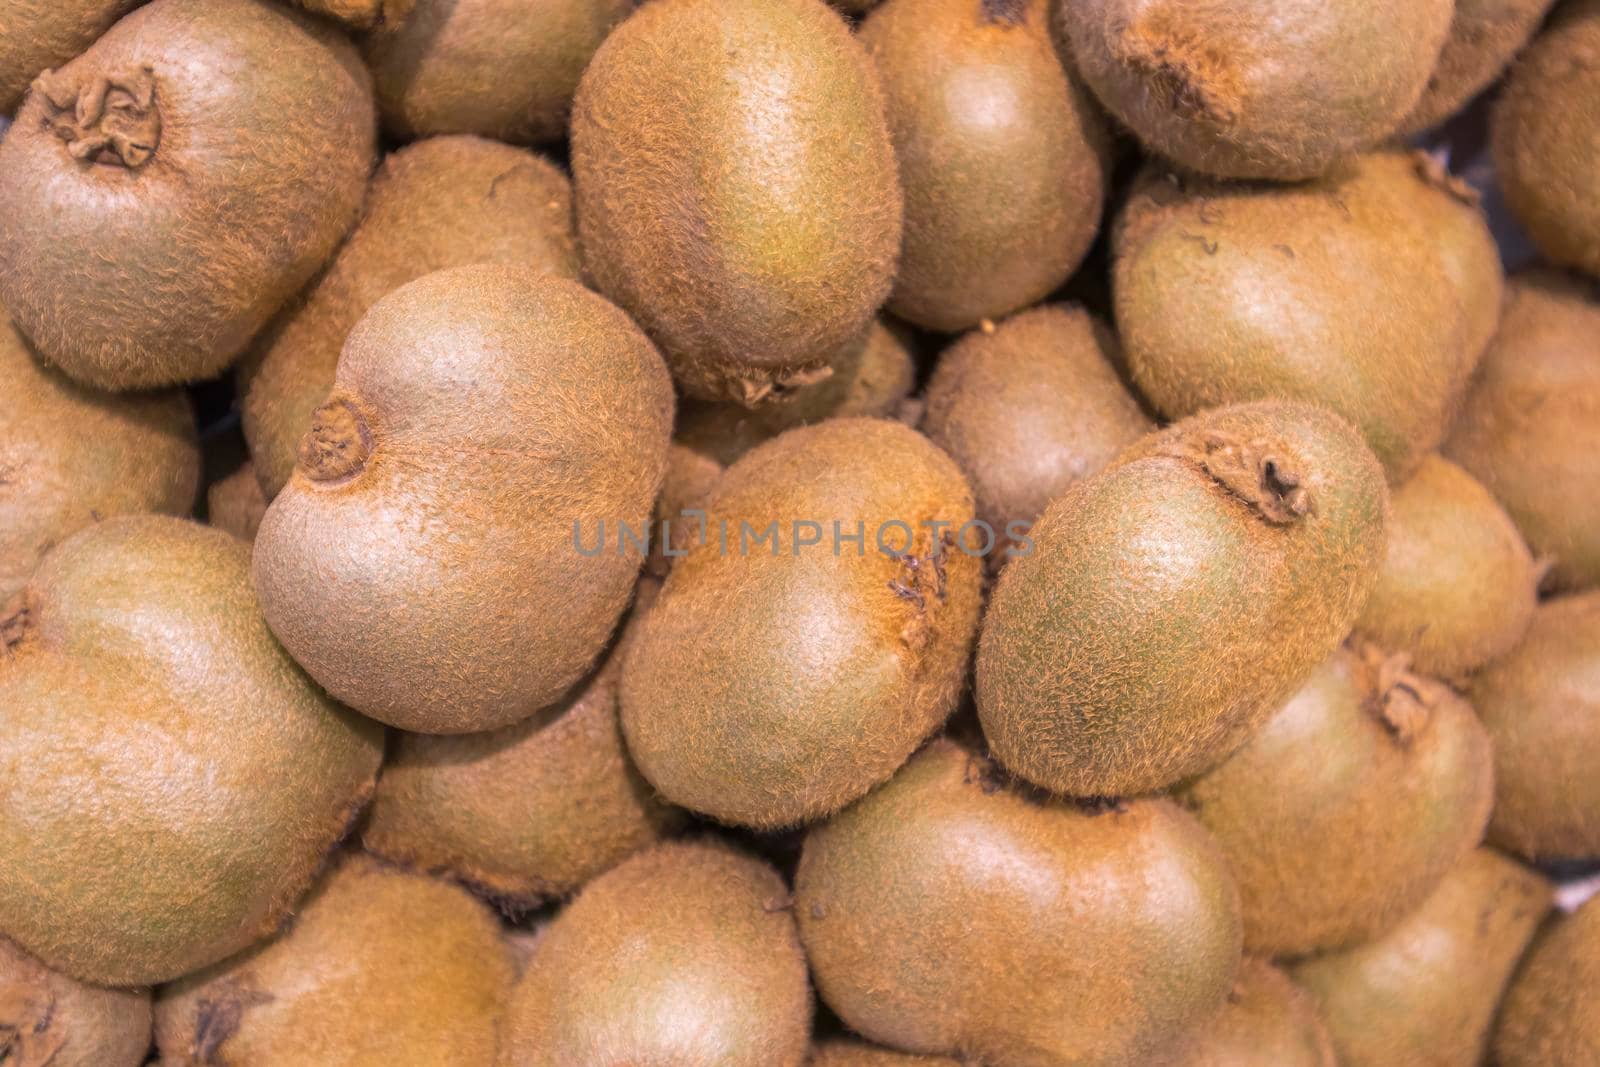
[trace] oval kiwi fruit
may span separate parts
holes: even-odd
[[[1518,52],[1530,41],[1556,0],[1456,0],[1451,29],[1422,97],[1401,124],[1398,132],[1406,136],[1424,131],[1453,116],[1502,75]]]
[[[859,1041],[844,1039],[833,1039],[817,1043],[806,1067],[962,1067],[956,1060],[941,1056],[926,1056],[878,1048]]]
[[[1064,68],[1053,43],[1048,0],[889,0],[874,9],[857,31],[880,75],[906,203],[899,270],[888,306],[896,315],[925,327],[954,333],[1033,304],[1061,285],[1079,265],[1098,231],[1109,182],[1109,146],[1103,118],[1087,93]]]
[[[1260,958],[1246,958],[1221,1010],[1180,1043],[1180,1051],[1161,1061],[1162,1067],[1343,1067],[1336,1057],[1325,1025],[1309,995],[1277,967]]]
[[[678,382],[695,397],[756,403],[774,391],[816,381],[859,334],[890,292],[901,238],[902,201],[881,93],[872,64],[841,18],[819,0],[746,0],[732,7],[717,0],[653,0],[609,36],[583,74],[574,105],[571,148],[579,231],[589,275],[661,345]]]
[[[335,697],[382,722],[416,733],[468,733],[511,725],[548,706],[589,671],[631,596],[643,552],[618,538],[593,553],[582,551],[581,529],[621,523],[643,530],[662,480],[674,406],[670,382],[656,350],[620,310],[578,285],[523,267],[482,264],[429,274],[384,296],[352,331],[339,362],[334,388],[302,443],[295,475],[266,512],[255,543],[254,573],[264,615],[291,655]]]
[[[1538,608],[1520,645],[1479,672],[1468,693],[1493,742],[1496,772],[1494,813],[1489,828],[1489,841],[1533,861],[1600,858],[1600,778],[1594,771],[1600,760],[1600,590],[1548,600]]]
[[[299,442],[332,386],[340,350],[351,329],[382,295],[433,271],[483,262],[525,266],[577,281],[578,257],[572,221],[570,183],[557,167],[533,153],[475,137],[455,136],[422,140],[386,157],[373,179],[362,219],[319,280],[265,333],[241,365],[241,422],[268,499],[287,483],[295,465]]]
[[[78,58],[40,76],[0,151],[0,299],[42,354],[77,380],[105,389],[147,388],[210,377],[222,371],[287,299],[310,279],[356,219],[375,152],[375,121],[370,79],[353,47],[336,29],[265,0],[156,0],[123,18]]]
[[[147,989],[110,989],[84,984],[54,971],[0,937],[0,1062],[12,1067],[140,1067],[151,1044],[152,1019],[151,996]]]
[[[1600,898],[1592,898],[1571,915],[1560,918],[1533,944],[1508,990],[1499,1012],[1492,1048],[1499,1067],[1586,1067],[1600,1061]]]
[[[1348,423],[1323,409],[1299,403],[1269,401],[1223,408],[1190,418],[1133,445],[1111,468],[1073,485],[1049,506],[1031,533],[1032,550],[1006,564],[988,607],[976,663],[976,708],[995,755],[1019,776],[1053,791],[1079,796],[1121,796],[1157,790],[1211,768],[1240,746],[1336,647],[1351,627],[1376,578],[1384,545],[1387,493],[1379,463]]]
[[[1104,104],[1151,149],[1189,169],[1226,178],[1297,180],[1319,176],[1341,159],[1390,137],[1421,96],[1449,31],[1455,6],[1454,0],[1414,0],[1398,5],[1359,0],[1232,0],[1194,4],[1193,0],[1077,0],[1058,5],[1059,29],[1082,74]]]
[[[45,70],[66,62],[87,48],[116,21],[139,4],[142,0],[5,0],[4,22],[0,24],[0,114],[10,115],[14,113],[35,77]]]
[[[707,505],[707,532],[675,565],[624,660],[621,717],[629,749],[644,775],[669,800],[722,821],[764,829],[793,825],[831,814],[888,778],[953,709],[963,682],[979,609],[980,558],[958,539],[973,516],[970,490],[952,461],[913,429],[887,420],[835,419],[790,431],[751,452],[724,474]]]
[[[342,1067],[382,1063],[428,1064],[437,1067],[483,1067],[494,1062],[497,1023],[516,974],[495,914],[463,890],[429,878],[388,868],[366,856],[342,858],[298,909],[292,925],[273,940],[160,990],[156,1012],[156,1035],[164,1067],[220,1067],[259,1064],[299,1064]]]
[[[784,883],[771,867],[717,842],[664,843],[631,859],[590,883],[546,930],[524,976],[513,991],[503,1030],[500,1067],[563,1067],[590,1063],[716,1064],[720,1067],[798,1067],[805,1060],[812,1008],[805,963]]]
[[[247,461],[233,472],[212,484],[207,490],[207,520],[209,524],[224,530],[246,541],[253,541],[268,503],[263,492],[253,464]]]
[[[989,1067],[1145,1063],[1219,1009],[1240,965],[1238,897],[1222,856],[1200,826],[1166,799],[1137,800],[1093,809],[1008,788],[996,766],[957,742],[939,738],[886,785],[807,834],[795,882],[795,910],[820,995],[853,1031],[895,1048],[971,1059]]]
[[[1491,850],[1481,848],[1468,853],[1424,903],[1390,931],[1373,941],[1303,962],[1294,968],[1294,977],[1315,997],[1332,1036],[1341,1067],[1454,1067],[1484,1063],[1493,1018],[1507,982],[1551,904],[1551,886],[1542,876]]]
[[[1356,625],[1357,632],[1385,648],[1408,654],[1417,670],[1450,680],[1460,679],[1516,645],[1532,619],[1539,572],[1515,524],[1484,487],[1460,467],[1433,454],[1391,496],[1392,505],[1386,554],[1375,587]]]
[[[214,962],[271,933],[311,881],[314,871],[369,797],[382,753],[382,730],[333,704],[294,667],[263,623],[249,578],[249,546],[223,532],[166,516],[110,518],[73,536],[48,555],[25,590],[1,615],[0,765],[28,770],[9,775],[0,814],[0,931],[52,967],[84,981],[130,986],[168,980]]]

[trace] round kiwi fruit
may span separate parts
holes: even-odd
[[[1530,41],[1556,0],[1456,0],[1451,29],[1422,97],[1397,130],[1403,135],[1417,134],[1453,116],[1501,76],[1519,51]]]
[[[652,0],[607,38],[584,73],[574,104],[571,149],[578,223],[588,274],[660,344],[678,381],[694,397],[756,403],[774,392],[819,380],[861,333],[890,291],[900,246],[902,201],[882,97],[873,65],[842,19],[819,0]]]
[[[1147,799],[1089,808],[1007,787],[997,766],[957,742],[941,737],[912,759],[889,783],[807,834],[795,882],[795,910],[820,995],[853,1031],[894,1048],[966,1058],[990,1067],[1144,1063],[1219,1009],[1240,965],[1238,894],[1217,847],[1197,824],[1167,799]]]
[[[1508,206],[1543,253],[1555,263],[1600,276],[1600,206],[1593,195],[1594,175],[1600,168],[1600,112],[1587,104],[1600,94],[1600,0],[1572,0],[1558,8],[1548,28],[1535,39],[1516,64],[1492,113],[1491,128],[1494,166]]]
[[[1100,471],[1121,451],[1154,428],[1114,369],[1121,357],[1113,332],[1096,317],[1077,305],[1048,305],[1022,312],[991,327],[972,332],[951,346],[941,357],[927,389],[922,430],[953,457],[972,483],[979,517],[998,532],[1010,531],[1012,523],[1030,524],[1073,483]],[[1003,563],[1005,555],[997,552],[990,561]]]
[[[112,989],[83,984],[49,968],[0,937],[0,1062],[10,1067],[140,1067],[151,1044],[152,1016],[150,992],[145,989]]]
[[[653,512],[650,551],[646,563],[647,573],[658,578],[664,578],[675,561],[685,555],[699,534],[699,516],[690,513],[697,511],[703,515],[706,504],[725,470],[721,463],[675,440],[669,447],[663,484]]]
[[[1217,768],[1185,786],[1180,798],[1214,834],[1239,880],[1248,951],[1269,956],[1293,956],[1348,945],[1383,934],[1424,901],[1460,858],[1481,841],[1494,794],[1491,744],[1471,707],[1446,686],[1406,670],[1405,659],[1364,646],[1337,651],[1244,747]]]
[[[335,28],[266,0],[155,0],[122,19],[76,59],[39,76],[0,152],[0,300],[43,355],[80,382],[107,389],[149,388],[210,377],[224,370],[279,307],[321,267],[358,215],[375,149],[375,115],[370,79],[353,47]]]
[[[386,157],[373,179],[362,218],[321,278],[262,337],[241,365],[242,424],[256,467],[269,500],[287,483],[295,465],[299,442],[333,384],[339,353],[350,330],[381,296],[432,271],[484,262],[522,265],[576,281],[579,269],[568,179],[556,166],[530,152],[471,136],[448,136],[420,141]]]
[[[637,0],[442,0],[413,0],[412,9],[401,21],[380,23],[364,40],[364,53],[371,68],[385,126],[397,139],[406,140],[438,134],[471,133],[514,143],[553,142],[565,137],[572,100],[583,71],[608,33],[634,10]]]
[[[1179,1044],[1179,1051],[1161,1062],[1164,1067],[1340,1067],[1325,1025],[1310,997],[1279,969],[1262,959],[1247,956],[1221,1010]]]
[[[342,22],[353,29],[362,30],[397,26],[408,18],[417,0],[293,0],[301,7],[314,13]]]
[[[200,472],[200,458],[193,415],[187,399],[177,391],[113,396],[84,389],[38,359],[6,319],[0,307],[0,381],[5,381],[5,401],[0,406],[0,605],[22,587],[42,556],[53,546],[82,527],[117,514],[152,512],[186,514],[194,504]]]
[[[1551,904],[1551,886],[1542,876],[1491,850],[1482,848],[1469,852],[1422,905],[1391,930],[1375,940],[1303,962],[1294,968],[1294,976],[1315,998],[1330,1030],[1341,1067],[1454,1067],[1484,1063],[1493,1017],[1507,982]]]
[[[1488,834],[1491,842],[1533,861],[1600,858],[1600,778],[1594,771],[1600,760],[1600,590],[1548,600],[1536,610],[1522,643],[1484,669],[1473,680],[1469,695],[1493,742],[1495,763],[1495,807]]]
[[[115,22],[138,4],[141,0],[4,0],[0,25],[0,114],[14,114],[34,78],[45,70],[67,62],[88,47]]]
[[[1155,152],[1191,170],[1226,178],[1297,180],[1319,176],[1341,159],[1390,137],[1422,95],[1450,29],[1455,0],[1410,0],[1402,5],[1350,0],[1077,0],[1058,5],[1059,29],[1082,74],[1105,106]]]
[[[161,989],[156,1006],[156,1036],[164,1067],[227,1067],[231,1065],[296,1064],[342,1067],[376,1064],[427,1064],[436,1067],[483,1067],[494,1062],[497,1024],[516,974],[496,916],[461,888],[390,868],[359,854],[339,861],[298,909],[292,924],[278,938]]]
[[[253,464],[247,461],[233,472],[212,484],[207,490],[207,520],[209,524],[224,530],[246,541],[253,541],[268,503],[263,492]]]
[[[1380,466],[1354,429],[1337,416],[1306,403],[1268,401],[1217,409],[1176,424],[1133,445],[1107,470],[1074,484],[1048,507],[1031,533],[1031,550],[1005,565],[988,607],[976,663],[976,705],[985,735],[998,758],[1021,777],[1050,790],[1081,797],[1122,796],[1160,789],[1212,767],[1240,746],[1335,648],[1348,633],[1376,578],[1384,546],[1387,492]]]
[[[888,778],[953,709],[964,680],[979,609],[981,533],[965,528],[973,517],[971,493],[955,464],[915,430],[888,420],[848,418],[795,429],[753,450],[723,475],[706,507],[707,531],[672,568],[655,608],[641,620],[635,642],[626,653],[622,682],[622,720],[629,750],[646,778],[670,801],[729,823],[769,830],[830,815]]]
[[[1560,918],[1533,944],[1508,990],[1499,1013],[1492,1048],[1499,1067],[1588,1067],[1600,1061],[1600,898],[1593,898],[1571,915]]]
[[[874,1047],[863,1042],[841,1038],[819,1042],[814,1048],[806,1067],[962,1067],[956,1060],[941,1056],[926,1056],[910,1053],[905,1053]]]
[[[1540,269],[1517,275],[1509,283],[1501,330],[1485,355],[1442,452],[1480,481],[1514,519],[1534,554],[1550,562],[1547,583],[1560,590],[1600,584],[1600,466],[1592,461],[1600,445],[1600,303],[1593,283],[1578,277]]]
[[[786,887],[774,869],[721,843],[666,843],[636,856],[590,883],[546,929],[524,975],[513,991],[503,1029],[500,1067],[569,1067],[575,1063],[715,1064],[719,1067],[798,1067],[805,1059],[813,1009],[807,974]]]
[[[925,327],[954,333],[1033,304],[1061,285],[1079,265],[1098,231],[1109,179],[1109,146],[1103,118],[1087,92],[1064,69],[1052,38],[1048,0],[889,0],[874,9],[857,31],[880,75],[905,199],[904,230],[899,269],[888,306],[896,315]]]
[[[1452,680],[1460,679],[1515,646],[1533,617],[1539,572],[1513,521],[1480,483],[1456,464],[1431,454],[1408,480],[1394,490],[1386,554],[1375,587],[1355,626],[1358,633],[1383,647],[1408,654],[1418,671]]]
[[[249,577],[249,546],[224,532],[170,517],[126,515],[91,526],[50,552],[24,591],[0,615],[0,765],[28,770],[9,776],[0,814],[0,931],[53,968],[94,984],[135,985],[169,980],[230,955],[272,932],[312,880],[313,873],[370,795],[382,753],[382,730],[331,703],[289,660],[263,623]]]
[[[482,264],[432,273],[384,296],[352,331],[338,365],[334,388],[302,443],[296,473],[267,510],[255,543],[254,574],[266,619],[292,656],[337,699],[392,726],[420,733],[468,733],[511,725],[550,705],[588,672],[628,602],[643,558],[640,547],[617,536],[617,523],[643,531],[661,484],[673,415],[671,383],[655,349],[620,310],[577,284],[524,267]],[[585,552],[582,532],[612,529],[610,543]]]

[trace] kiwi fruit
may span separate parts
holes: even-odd
[[[1426,89],[1398,129],[1403,136],[1419,133],[1456,114],[1474,97],[1491,85],[1508,67],[1518,52],[1532,39],[1555,0],[1456,0],[1451,28]]]
[[[117,20],[138,5],[141,0],[5,0],[0,27],[0,114],[11,115],[16,111],[33,79],[43,71],[67,62],[88,47]]]
[[[0,605],[23,587],[41,557],[54,545],[88,524],[119,514],[154,512],[186,514],[194,504],[201,469],[194,417],[186,397],[175,391],[114,396],[85,389],[38,359],[0,310],[0,379],[6,383],[5,403],[0,405]]]
[[[356,220],[375,151],[375,110],[369,77],[352,45],[333,27],[266,0],[156,0],[124,17],[77,58],[38,77],[0,151],[0,299],[42,355],[85,384],[113,390],[148,388],[211,377],[223,370],[285,301],[306,283]]]
[[[1246,957],[1221,1010],[1179,1043],[1179,1051],[1160,1061],[1163,1067],[1340,1067],[1325,1025],[1310,997],[1278,968],[1260,958]]]
[[[417,0],[293,0],[301,7],[316,14],[331,18],[357,30],[370,30],[376,27],[393,27],[403,23],[409,16]]]
[[[151,1044],[152,1022],[151,996],[147,989],[110,989],[84,984],[54,971],[0,937],[0,1062],[10,1067],[140,1067]]]
[[[1408,654],[1418,671],[1448,679],[1461,679],[1517,644],[1533,616],[1539,572],[1513,521],[1480,483],[1456,464],[1431,454],[1408,480],[1394,490],[1386,553],[1375,587],[1356,624],[1357,632],[1383,647]]]
[[[1482,848],[1469,852],[1422,905],[1391,930],[1375,940],[1303,962],[1294,968],[1294,976],[1315,998],[1331,1033],[1341,1067],[1454,1067],[1484,1063],[1493,1017],[1508,979],[1551,904],[1551,886],[1542,876],[1491,850]]]
[[[888,778],[952,711],[963,684],[979,608],[981,534],[966,527],[973,517],[971,493],[955,464],[915,430],[888,420],[845,418],[791,430],[750,452],[724,474],[707,504],[707,532],[675,564],[625,656],[622,681],[622,721],[629,750],[646,778],[670,801],[724,822],[765,830],[795,825],[833,813]]]
[[[370,794],[382,754],[382,730],[333,704],[304,677],[270,636],[249,581],[249,546],[225,532],[165,516],[122,516],[86,528],[50,552],[26,588],[0,615],[0,765],[28,771],[9,775],[0,815],[0,932],[55,970],[98,985],[139,985],[168,980],[221,959],[274,932]]]
[[[1533,944],[1508,990],[1499,1013],[1492,1048],[1499,1067],[1587,1067],[1600,1061],[1600,898],[1592,898],[1572,914],[1559,919]]]
[[[806,1067],[962,1067],[956,1060],[940,1056],[926,1056],[878,1048],[863,1042],[841,1038],[820,1042],[814,1048]]]
[[[229,475],[213,483],[207,490],[207,523],[246,541],[253,541],[268,503],[264,495],[253,465],[247,461]]]
[[[1074,483],[1098,472],[1125,448],[1153,429],[1153,424],[1119,378],[1115,366],[1122,358],[1114,334],[1102,321],[1078,305],[1049,305],[1035,308],[966,335],[943,353],[927,388],[922,430],[953,457],[972,483],[979,517],[1001,534],[1034,522],[1049,503]],[[1005,562],[1004,552],[991,555],[991,562]]]
[[[269,500],[287,483],[295,465],[299,442],[333,384],[339,353],[349,332],[380,297],[432,271],[484,262],[525,266],[577,281],[579,267],[568,179],[556,166],[530,152],[471,136],[448,136],[419,141],[386,157],[373,179],[362,218],[328,268],[302,298],[283,313],[241,364],[242,422],[259,477]]]
[[[857,34],[879,71],[905,199],[904,228],[899,269],[888,305],[896,315],[925,327],[954,333],[1033,304],[1061,285],[1079,265],[1098,231],[1109,179],[1109,146],[1103,118],[1084,88],[1064,69],[1052,38],[1048,0],[887,0],[865,18]]]
[[[1485,668],[1473,680],[1469,694],[1493,741],[1495,765],[1495,807],[1488,834],[1491,842],[1533,861],[1600,858],[1600,779],[1594,771],[1600,759],[1600,590],[1548,600],[1538,608],[1520,645]]]
[[[396,139],[407,140],[439,134],[469,133],[520,144],[558,141],[566,135],[573,97],[584,69],[606,36],[635,8],[635,0],[421,0],[412,0],[412,9],[398,22],[383,21],[364,39],[364,54],[371,68],[384,125]]]
[[[588,275],[659,343],[680,386],[699,399],[735,400],[753,405],[774,392],[817,381],[863,330],[890,292],[901,239],[902,200],[881,90],[872,63],[843,20],[820,0],[652,0],[608,37],[584,73],[574,104],[571,145],[578,227]]]
[[[653,345],[618,308],[578,285],[526,267],[480,264],[431,273],[384,296],[351,332],[339,362],[334,387],[302,443],[295,473],[267,510],[255,543],[254,574],[265,617],[290,654],[337,699],[391,726],[418,733],[468,733],[508,726],[553,703],[588,672],[628,602],[642,561],[641,547],[618,536],[592,553],[583,550],[582,529],[644,528],[661,485],[673,414],[671,382]]]
[[[1509,284],[1501,329],[1486,354],[1442,452],[1481,482],[1513,518],[1534,554],[1550,562],[1547,581],[1552,588],[1569,590],[1600,584],[1600,467],[1591,460],[1600,446],[1600,302],[1591,281],[1538,268],[1514,277]]]
[[[1411,0],[1401,5],[1352,0],[1206,0],[1077,0],[1057,5],[1058,28],[1081,73],[1103,104],[1153,151],[1193,171],[1225,178],[1297,180],[1319,176],[1339,161],[1390,136],[1421,97],[1450,30],[1455,0]]]
[[[1600,96],[1600,0],[1573,0],[1560,6],[1547,29],[1532,42],[1514,68],[1492,113],[1491,136],[1495,169],[1508,207],[1546,257],[1555,263],[1600,276],[1600,208],[1593,195],[1593,177],[1600,164],[1600,114],[1584,103]]]
[[[1244,743],[1346,636],[1376,579],[1384,544],[1388,494],[1378,462],[1350,425],[1324,409],[1293,402],[1268,401],[1221,408],[1185,420],[1135,443],[1106,470],[1072,485],[1047,507],[1031,534],[1030,550],[1007,563],[989,602],[976,662],[976,708],[993,753],[1016,774],[1049,790],[1081,797],[1122,796],[1158,790],[1211,768]]]
[[[265,1064],[316,1064],[325,1067],[410,1063],[454,1067],[482,1067],[494,1061],[498,1020],[516,975],[495,914],[463,890],[436,880],[393,869],[360,855],[344,858],[321,879],[280,937],[162,989],[156,1005],[156,1035],[164,1067],[222,1067]]]
[[[1010,788],[995,765],[956,741],[940,738],[917,755],[889,783],[807,834],[795,882],[795,909],[819,994],[853,1031],[896,1049],[964,1058],[991,1067],[1145,1063],[1220,1008],[1240,965],[1238,894],[1217,847],[1197,824],[1168,799],[1150,799],[1087,807]]]
[[[652,520],[650,551],[646,561],[646,572],[657,578],[664,578],[677,558],[681,558],[701,533],[700,524],[706,504],[725,470],[721,463],[675,440],[669,447],[661,492],[657,498]]]
[[[1241,893],[1247,950],[1270,957],[1295,956],[1369,940],[1390,929],[1427,898],[1458,860],[1481,840],[1493,797],[1493,763],[1489,739],[1470,706],[1445,685],[1407,670],[1405,659],[1366,645],[1335,652],[1240,750],[1214,770],[1186,784],[1180,798],[1212,832],[1235,872]]]
[[[1408,153],[1362,156],[1317,182],[1282,187],[1207,182],[1147,170],[1137,181],[1115,227],[1112,274],[1117,326],[1135,384],[1161,413],[1175,419],[1217,405],[1271,397],[1300,399],[1324,405],[1358,425],[1395,483],[1405,479],[1441,441],[1474,364],[1495,326],[1492,314],[1468,309],[1499,306],[1502,285],[1498,258],[1480,211],[1455,199],[1455,186],[1438,184],[1439,172]]]
[[[718,842],[665,843],[638,855],[591,882],[547,928],[525,973],[512,993],[503,1030],[500,1067],[569,1067],[574,1064],[715,1064],[719,1067],[798,1067],[805,1059],[813,1009],[805,964],[785,883],[771,867]]]

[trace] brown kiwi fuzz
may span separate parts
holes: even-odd
[[[941,1056],[926,1056],[910,1053],[904,1053],[876,1047],[860,1041],[840,1038],[816,1043],[806,1067],[962,1067],[956,1060]]]
[[[247,461],[227,476],[215,482],[208,488],[206,517],[209,524],[226,531],[243,540],[253,541],[268,503],[264,495],[253,464]]]
[[[1163,1067],[1341,1067],[1318,1008],[1306,992],[1279,969],[1261,958],[1246,957],[1221,1009],[1189,1035],[1179,1041],[1175,1052],[1157,1062]]]
[[[726,469],[722,464],[675,439],[669,448],[661,492],[657,498],[652,520],[653,533],[645,571],[655,578],[664,579],[677,559],[683,557],[701,535],[705,506]]]
[[[294,0],[298,5],[309,11],[336,20],[356,30],[370,30],[395,27],[404,23],[416,5],[417,0]]]
[[[1296,980],[1311,992],[1329,1027],[1341,1067],[1386,1067],[1393,1064],[1477,1064],[1485,1061],[1493,1019],[1508,980],[1551,905],[1551,886],[1541,875],[1492,850],[1480,847],[1464,856],[1427,900],[1391,930],[1371,941],[1302,962],[1292,970]]]
[[[1495,1061],[1503,1067],[1582,1067],[1600,1057],[1600,901],[1593,897],[1573,914],[1557,918],[1532,946],[1512,982],[1501,1006],[1492,1045]]]
[[[1531,40],[1556,0],[1456,0],[1452,26],[1424,93],[1396,131],[1404,137],[1420,133],[1453,116],[1500,77],[1523,47]]]
[[[1388,503],[1381,467],[1351,426],[1334,414],[1306,404],[1269,401],[1217,409],[1176,424],[1133,445],[1110,468],[1076,483],[1050,505],[1031,532],[1032,550],[1008,562],[988,605],[976,666],[976,701],[983,729],[996,756],[1018,775],[1042,787],[1075,796],[1123,796],[1157,790],[1213,767],[1244,742],[1344,638],[1373,585],[1382,555]]]
[[[151,1044],[152,1011],[148,989],[111,989],[81,983],[49,968],[0,937],[0,1062],[10,1067],[140,1067]]]
[[[138,4],[140,0],[9,0],[6,6],[7,22],[4,31],[0,31],[0,115],[8,116],[15,113],[32,81],[44,70],[60,66],[87,48],[119,19]]]
[[[0,149],[0,197],[9,207],[0,221],[0,299],[42,354],[75,379],[105,390],[143,389],[214,377],[230,363],[284,302],[312,278],[356,219],[375,152],[375,118],[370,79],[353,47],[335,28],[267,0],[155,0],[122,19],[76,59],[40,75]],[[260,76],[238,78],[243,68]]]

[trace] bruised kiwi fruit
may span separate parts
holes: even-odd
[[[871,62],[842,19],[819,0],[652,0],[608,37],[584,73],[574,105],[571,150],[579,231],[588,275],[659,343],[679,384],[695,397],[756,403],[777,390],[817,381],[860,334],[889,293],[900,246],[902,201],[881,93]]]
[[[375,121],[370,79],[353,47],[336,29],[265,0],[156,0],[123,18],[78,58],[39,76],[0,152],[0,300],[43,355],[79,381],[105,389],[149,388],[214,376],[231,362],[276,310],[320,268],[357,217],[375,150]]]
[[[1401,134],[1410,135],[1423,131],[1456,114],[1474,97],[1491,85],[1506,69],[1519,51],[1531,40],[1555,0],[1456,0],[1451,29],[1424,93],[1398,129]]]
[[[771,867],[718,842],[704,841],[659,845],[590,882],[546,930],[511,998],[504,1025],[500,1067],[569,1067],[574,1064],[715,1064],[719,1067],[798,1067],[805,1059],[813,1009],[807,974],[786,885]]]
[[[112,989],[83,984],[49,968],[0,937],[0,1062],[10,1067],[140,1067],[151,1044],[152,1013],[150,992],[145,989]]]
[[[1406,670],[1405,660],[1365,645],[1358,650],[1341,649],[1231,758],[1185,787],[1180,798],[1214,834],[1236,874],[1243,902],[1246,945],[1250,951],[1269,956],[1290,956],[1352,944],[1384,933],[1427,898],[1457,861],[1481,840],[1494,792],[1490,741],[1470,706],[1446,686]]]
[[[1238,895],[1221,854],[1202,828],[1167,799],[1147,799],[1096,807],[1029,794],[1005,785],[998,767],[955,741],[940,738],[911,760],[889,783],[807,834],[796,878],[795,909],[820,996],[853,1030],[897,1049],[947,1055],[994,1067],[1146,1063],[1221,1007],[1240,963]]]
[[[265,511],[267,503],[253,465],[247,461],[233,472],[209,486],[207,494],[207,520],[209,524],[224,530],[246,541],[253,541]]]
[[[888,306],[896,315],[927,328],[955,332],[1034,304],[1060,285],[1079,265],[1098,231],[1109,178],[1109,145],[1102,117],[1086,91],[1065,70],[1052,40],[1048,0],[889,0],[872,11],[857,33],[879,71],[905,199],[904,231],[899,269]]]
[[[168,980],[220,959],[271,933],[311,881],[313,873],[369,796],[382,752],[382,729],[332,704],[289,660],[263,623],[249,578],[249,546],[223,532],[167,516],[132,516],[105,520],[53,549],[24,591],[0,616],[0,765],[28,771],[10,774],[0,817],[0,931],[50,966],[84,981],[132,986]]]
[[[1341,1067],[1469,1067],[1485,1061],[1492,1020],[1507,982],[1551,904],[1551,886],[1541,875],[1489,849],[1481,848],[1467,854],[1423,904],[1391,930],[1375,940],[1303,962],[1294,968],[1295,978],[1314,995],[1331,1033]]]
[[[1108,470],[1074,484],[1048,507],[1031,533],[1032,550],[1009,561],[990,600],[976,663],[976,707],[992,750],[1011,770],[1039,786],[1076,796],[1121,796],[1160,789],[1212,767],[1240,746],[1336,647],[1352,625],[1376,578],[1384,545],[1387,493],[1379,463],[1349,424],[1323,409],[1301,403],[1268,401],[1217,409],[1176,424],[1133,445]]]
[[[368,857],[352,855],[333,866],[299,908],[292,924],[278,938],[161,989],[156,1008],[156,1035],[164,1067],[227,1067],[231,1065],[296,1064],[342,1067],[406,1063],[454,1067],[484,1067],[494,1061],[497,1023],[516,974],[495,914],[464,890],[429,878],[389,868]]]
[[[294,470],[298,445],[333,384],[339,353],[349,332],[378,299],[402,285],[437,270],[483,262],[525,266],[576,281],[579,263],[572,222],[570,183],[557,167],[533,153],[475,137],[450,135],[417,142],[387,157],[372,181],[363,217],[326,271],[299,301],[286,310],[241,363],[242,423],[267,498],[278,494]]]
[[[87,48],[116,21],[139,4],[140,0],[6,0],[0,7],[0,115],[13,115],[34,78],[43,71],[66,62]]]
[[[941,1056],[929,1056],[899,1052],[872,1046],[863,1042],[840,1038],[817,1043],[806,1067],[962,1067],[956,1060]]]
[[[583,551],[578,528],[644,527],[661,484],[673,413],[671,383],[655,349],[621,311],[581,286],[523,267],[482,264],[430,274],[383,297],[352,331],[339,362],[333,391],[314,417],[292,479],[268,509],[255,542],[254,573],[264,615],[291,655],[336,698],[389,725],[421,733],[469,733],[511,725],[550,705],[588,672],[627,604],[643,557],[632,542]]]
[[[951,712],[961,689],[979,609],[980,534],[966,527],[973,517],[971,493],[955,464],[917,432],[894,421],[851,418],[794,429],[752,451],[723,475],[707,505],[707,533],[676,562],[626,654],[622,682],[622,719],[629,749],[646,778],[669,800],[722,821],[766,830],[797,824],[834,812],[886,779]]]
[[[1161,1062],[1161,1067],[1339,1067],[1326,1027],[1309,995],[1281,971],[1263,959],[1246,957],[1221,1010],[1179,1044],[1179,1051]]]
[[[1600,898],[1592,898],[1574,913],[1556,920],[1533,945],[1510,986],[1500,1010],[1492,1047],[1499,1067],[1588,1067],[1600,1061]]]

